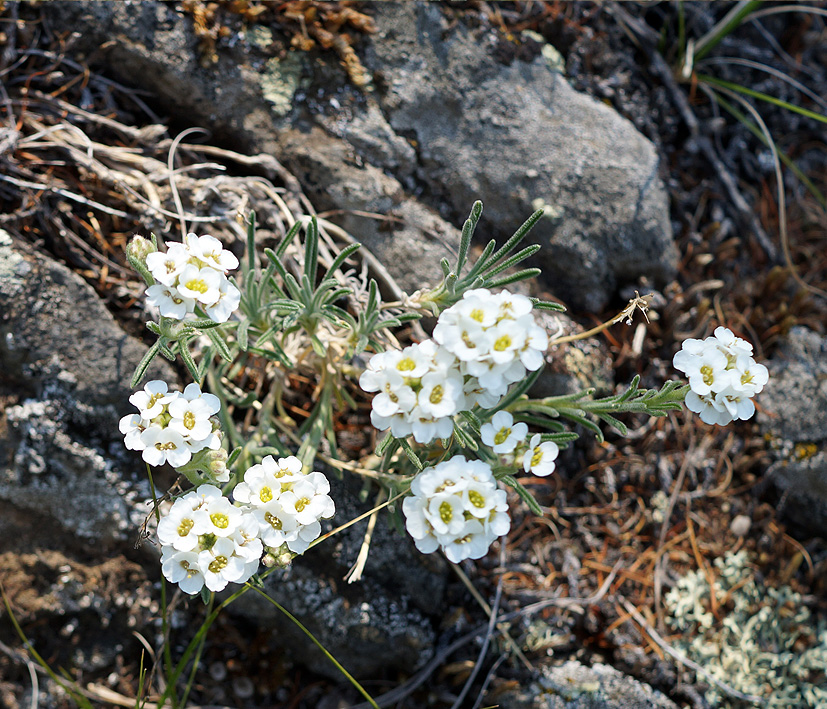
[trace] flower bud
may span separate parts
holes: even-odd
[[[151,241],[141,236],[134,236],[127,246],[127,255],[142,262],[146,263],[146,258],[150,253],[154,253],[157,249]]]
[[[141,236],[135,236],[129,243],[126,248],[126,255],[128,260],[132,266],[141,276],[147,284],[151,286],[155,284],[155,280],[146,266],[146,259],[148,255],[158,250],[153,242]]]
[[[226,469],[226,462],[228,458],[228,453],[222,448],[215,450],[209,450],[206,456],[208,462],[207,464],[211,473],[216,476],[221,475]]]

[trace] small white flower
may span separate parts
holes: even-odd
[[[177,287],[182,297],[195,299],[200,303],[207,306],[212,305],[220,299],[220,286],[223,275],[218,271],[209,267],[199,268],[189,263],[179,275]]]
[[[182,396],[168,404],[168,413],[172,417],[168,424],[169,428],[194,441],[204,441],[213,433],[213,427],[210,418],[213,408],[204,400],[200,398],[189,400]]]
[[[186,245],[190,255],[201,261],[206,265],[224,273],[235,269],[240,265],[236,256],[224,248],[219,240],[209,235],[198,236],[193,233],[186,235]]]
[[[198,565],[204,578],[204,584],[210,590],[216,592],[223,590],[229,582],[235,582],[240,580],[246,571],[246,560],[235,554],[235,542],[228,538],[217,538],[210,548],[201,550],[198,555]]]
[[[189,298],[182,296],[178,290],[173,286],[161,284],[157,284],[146,288],[147,303],[152,306],[158,307],[161,315],[168,318],[179,320],[184,320],[188,314],[193,312],[195,307],[196,302],[194,298]]]
[[[487,445],[492,446],[492,450],[496,453],[501,454],[511,453],[520,442],[524,441],[528,431],[528,426],[524,423],[514,423],[512,415],[506,411],[500,411],[493,416],[490,423],[484,424],[481,428],[481,439]]]
[[[208,500],[198,511],[205,513],[204,524],[206,525],[205,533],[212,534],[218,537],[229,537],[234,534],[241,524],[243,515],[242,509],[233,505],[228,498],[222,496]]]
[[[169,392],[167,384],[160,380],[153,380],[146,384],[143,391],[136,392],[129,397],[129,401],[139,409],[141,417],[147,420],[151,420],[163,412],[165,406],[180,395],[176,392]]]
[[[541,442],[541,434],[535,434],[530,440],[528,448],[523,456],[523,466],[525,472],[530,472],[536,475],[544,477],[552,473],[555,468],[555,461],[559,452],[559,447],[552,441]]]
[[[166,253],[156,251],[147,255],[146,260],[147,267],[155,279],[161,284],[171,287],[175,285],[176,280],[183,269],[187,264],[190,255],[185,247],[179,243],[172,243]]]
[[[193,509],[191,499],[179,498],[173,505],[168,514],[162,518],[158,526],[158,538],[162,545],[171,546],[178,551],[191,551],[199,545],[198,537],[208,531],[208,527],[205,512],[197,509]]]
[[[158,467],[168,462],[172,467],[179,467],[188,463],[192,455],[191,451],[181,434],[171,429],[152,425],[141,434],[141,440],[145,447],[142,452],[142,457],[144,461],[153,466]]]
[[[233,312],[238,308],[241,300],[241,292],[227,278],[222,276],[219,282],[219,296],[215,303],[205,307],[205,311],[208,317],[215,322],[223,323],[228,321]]]
[[[177,583],[182,591],[190,595],[194,595],[200,592],[204,585],[204,576],[199,565],[199,555],[194,551],[178,551],[171,547],[165,547],[162,552],[161,562],[163,576],[172,583]]]
[[[119,420],[119,429],[122,434],[125,434],[124,442],[127,449],[132,450],[143,450],[146,446],[140,437],[150,424],[138,414],[130,414]]]

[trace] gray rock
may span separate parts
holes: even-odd
[[[786,341],[768,364],[770,379],[762,393],[758,395],[761,405],[758,420],[763,430],[772,437],[776,459],[767,474],[785,493],[784,512],[793,520],[820,534],[827,534],[827,339],[803,327],[792,328]]]
[[[120,437],[117,420],[129,410],[129,378],[147,349],[142,343],[124,333],[91,287],[63,265],[12,240],[6,232],[0,231],[0,354],[4,392],[24,399],[6,410],[8,433],[0,439],[0,533],[12,540],[43,536],[62,549],[75,544],[87,550],[90,543],[106,548],[134,533],[147,511],[142,501],[150,494],[143,477],[126,473],[133,461],[122,453],[113,457],[106,454],[105,445]],[[149,376],[174,381],[176,376],[165,362],[154,363]]]
[[[378,33],[371,43],[365,62],[379,78],[381,106],[395,132],[415,138],[420,164],[419,179],[461,219],[476,198],[485,202],[483,229],[500,238],[509,236],[539,203],[549,205],[546,219],[536,226],[529,239],[544,245],[538,260],[557,295],[577,307],[597,310],[604,306],[618,284],[645,276],[661,281],[673,275],[678,257],[672,240],[667,194],[657,174],[658,160],[654,146],[611,108],[573,90],[560,73],[551,70],[541,55],[532,62],[499,63],[491,51],[495,33],[473,32],[460,22],[449,23],[440,6],[426,3],[384,3],[376,5]]]
[[[435,286],[443,279],[439,260],[446,256],[452,262],[460,237],[460,232],[418,201],[407,194],[399,182],[378,168],[356,159],[353,147],[315,127],[307,135],[289,128],[279,133],[279,152],[282,160],[299,179],[319,210],[343,210],[335,215],[335,221],[375,254],[404,291],[411,293],[427,285]]]
[[[606,665],[598,664],[588,668],[576,661],[570,661],[560,666],[543,666],[540,678],[524,689],[512,690],[489,697],[501,706],[510,709],[678,709],[676,705],[664,695],[651,687]]]

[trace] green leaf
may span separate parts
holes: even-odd
[[[464,223],[459,247],[455,272],[460,275],[467,258],[470,242],[483,211],[483,205],[481,201],[476,201],[473,205],[469,217]]]
[[[502,476],[502,481],[512,487],[535,515],[543,515],[542,509],[528,490],[511,475]]]
[[[233,357],[227,344],[220,333],[214,330],[207,330],[207,334],[221,358],[228,362],[232,361]]]
[[[541,269],[537,268],[531,268],[522,270],[510,275],[504,276],[498,279],[494,279],[487,284],[487,287],[494,288],[502,286],[522,280],[533,278],[541,273]]]
[[[347,258],[361,248],[361,244],[357,243],[349,245],[342,250],[334,260],[329,269],[327,270],[326,275],[332,275],[339,269]]]
[[[249,328],[251,323],[250,320],[245,318],[240,323],[236,331],[236,334],[238,346],[241,351],[246,351],[248,344],[248,338]]]
[[[423,469],[423,465],[406,438],[399,438],[398,441],[403,450],[420,473]]]
[[[535,298],[531,298],[535,309],[539,310],[543,310],[557,312],[565,312],[566,308],[561,304],[547,301],[543,301],[539,299]]]
[[[149,366],[158,353],[160,348],[160,340],[157,340],[149,349],[139,363],[137,367],[130,383],[130,388],[135,388],[143,378]]]
[[[256,268],[255,249],[255,242],[256,220],[255,212],[251,210],[248,221],[247,238],[247,269],[249,273],[254,273]]]
[[[540,245],[534,244],[525,248],[486,272],[486,277],[491,277],[516,264],[528,258],[541,249]]]
[[[302,225],[301,221],[295,222],[287,233],[282,241],[276,249],[274,253],[275,256],[278,261],[283,257],[290,243],[298,233]]]
[[[318,267],[318,252],[319,234],[317,221],[314,215],[308,225],[305,238],[305,253],[304,274],[312,285],[315,283]]]
[[[487,271],[494,265],[504,258],[519,244],[533,227],[542,217],[544,212],[542,209],[536,211],[528,218],[508,241],[495,253],[486,261],[484,262],[483,271]]]
[[[239,446],[234,449],[229,455],[226,464],[226,466],[228,469],[232,467],[243,451],[243,448]]]

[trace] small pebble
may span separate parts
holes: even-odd
[[[749,532],[751,525],[751,519],[745,515],[738,515],[732,519],[730,526],[732,533],[739,537],[744,537]]]
[[[232,685],[233,687],[233,692],[235,696],[241,699],[247,699],[253,696],[255,689],[253,681],[246,677],[238,677],[233,679]]]

